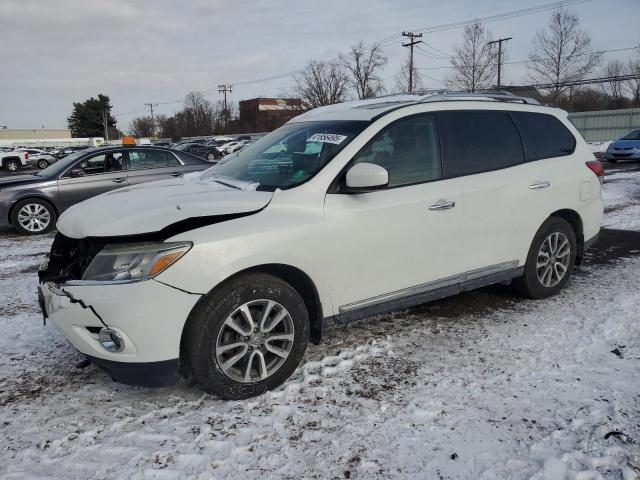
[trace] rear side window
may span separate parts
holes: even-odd
[[[574,152],[576,144],[576,140],[569,130],[555,117],[551,115],[539,113],[519,112],[510,112],[511,115],[521,135],[525,153],[525,157],[527,161],[533,161],[542,159],[568,155]]]
[[[438,113],[438,124],[443,153],[443,172],[445,178],[455,177],[510,167],[525,162],[520,137],[514,124],[506,112],[494,111],[448,111]]]

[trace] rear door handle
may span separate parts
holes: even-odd
[[[170,172],[170,176],[175,177],[179,177],[183,175],[181,172],[172,172],[171,174]]]
[[[546,188],[550,187],[550,185],[551,185],[549,181],[539,181],[541,182],[537,182],[529,186],[529,189],[534,190]]]
[[[453,201],[438,201],[438,202],[428,207],[430,211],[434,211],[450,209],[455,207],[455,202]]]
[[[112,182],[117,183],[122,183],[127,180],[125,179],[127,178],[122,177],[114,179],[113,178]]]

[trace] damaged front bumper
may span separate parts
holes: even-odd
[[[180,341],[185,321],[201,295],[189,293],[154,280],[149,280],[134,283],[107,285],[94,284],[84,285],[73,282],[59,284],[49,281],[42,283],[39,288],[39,299],[45,317],[51,320],[75,348],[94,363],[108,371],[114,379],[121,382],[153,386],[166,385],[176,381],[179,364]],[[119,352],[110,352],[99,342],[99,331],[108,328],[118,333],[124,341],[124,348]]]

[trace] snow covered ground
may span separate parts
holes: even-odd
[[[621,164],[608,173],[604,194],[607,207],[605,223],[609,230],[562,294],[544,301],[522,300],[506,287],[494,286],[393,314],[376,317],[331,331],[322,345],[310,347],[305,363],[281,389],[245,402],[226,402],[202,393],[186,381],[174,388],[153,390],[116,384],[95,367],[82,365],[82,356],[72,350],[51,324],[43,327],[35,299],[35,272],[53,237],[23,238],[7,232],[0,234],[0,353],[0,478],[110,479],[311,478],[558,479],[640,479],[640,179],[639,167]]]

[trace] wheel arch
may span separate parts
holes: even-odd
[[[17,205],[21,202],[25,200],[29,200],[34,199],[42,201],[50,205],[54,212],[55,212],[56,218],[59,218],[60,214],[59,210],[53,201],[42,195],[34,194],[26,195],[22,197],[15,199],[10,206],[8,210],[8,216],[7,220],[11,225],[13,224],[11,221],[13,213]]]
[[[278,263],[269,263],[250,267],[235,273],[217,285],[199,300],[193,308],[192,312],[197,309],[199,304],[208,295],[228,282],[241,275],[253,273],[262,273],[271,275],[291,285],[300,295],[303,299],[309,313],[310,325],[310,341],[316,344],[320,342],[322,335],[322,327],[323,311],[317,287],[309,275],[300,269],[290,265]],[[185,334],[190,324],[190,320],[191,314],[183,326],[180,342],[180,358],[184,360],[184,348]]]
[[[567,221],[572,227],[576,236],[577,249],[575,265],[581,265],[584,253],[584,237],[583,222],[579,213],[571,209],[561,209],[552,213],[549,217],[558,217]]]

